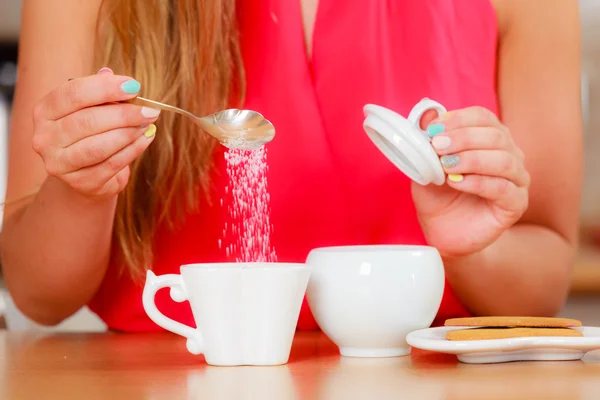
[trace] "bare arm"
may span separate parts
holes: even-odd
[[[45,164],[32,148],[34,129],[32,114],[36,104],[51,91],[71,78],[92,73],[96,21],[101,0],[65,0],[58,2],[43,0],[29,0],[24,2],[20,43],[19,70],[11,131],[10,158],[7,200],[18,199],[39,188],[38,193],[33,197],[7,205],[0,244],[5,281],[18,308],[30,318],[42,324],[55,324],[74,313],[93,296],[105,274],[110,256],[111,235],[117,195],[94,199],[79,194],[62,180],[47,175]]]
[[[570,275],[577,246],[582,157],[582,134],[580,98],[580,31],[577,1],[559,0],[550,2],[511,0],[496,0],[500,25],[500,38],[498,84],[502,121],[508,126],[516,142],[526,155],[526,165],[531,176],[529,209],[519,223],[507,231],[492,245],[481,252],[466,258],[446,261],[446,270],[449,279],[466,305],[476,314],[493,315],[525,314],[530,315],[554,315],[560,310],[568,293]]]

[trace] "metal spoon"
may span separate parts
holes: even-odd
[[[273,138],[275,134],[274,126],[258,112],[250,110],[229,109],[222,111],[203,117],[199,117],[185,110],[172,106],[138,96],[130,101],[139,105],[147,106],[177,113],[185,116],[191,119],[204,131],[218,140],[221,144],[230,149],[234,149],[255,150],[270,142]]]

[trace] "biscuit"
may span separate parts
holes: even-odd
[[[566,336],[573,337],[582,337],[583,335],[581,331],[567,328],[473,328],[469,329],[463,329],[447,332],[446,337],[447,340],[456,341],[483,340],[487,340],[526,337],[562,337]]]
[[[484,317],[456,318],[445,320],[445,326],[467,326],[490,327],[537,327],[558,328],[581,327],[581,321],[573,319],[563,318],[535,317],[516,317],[488,316]]]

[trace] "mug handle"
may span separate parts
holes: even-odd
[[[183,280],[180,275],[174,274],[166,274],[158,276],[148,269],[143,292],[142,301],[144,309],[150,319],[162,328],[186,338],[186,348],[191,354],[198,355],[204,352],[204,346],[202,336],[198,330],[183,324],[167,317],[158,310],[155,303],[155,296],[158,290],[165,288],[170,288],[170,297],[176,302],[182,302],[188,300],[188,297]]]
[[[435,110],[440,116],[446,113],[447,111],[445,107],[439,103],[435,101],[428,98],[423,98],[420,102],[415,105],[411,111],[407,119],[420,131],[426,136],[428,140],[431,140],[425,131],[420,128],[420,122],[423,116],[427,111],[431,110]]]

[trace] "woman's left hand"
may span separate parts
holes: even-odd
[[[428,244],[437,248],[442,256],[451,257],[465,256],[480,251],[492,243],[508,228],[520,219],[527,208],[530,177],[524,165],[524,153],[516,146],[507,127],[503,125],[491,111],[480,107],[470,107],[445,114],[426,125],[434,148],[440,157],[447,176],[447,184],[440,186],[433,185],[423,186],[413,183],[412,190],[414,203]]]

